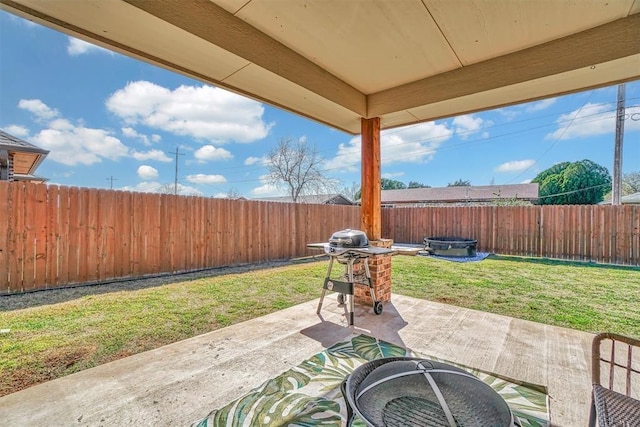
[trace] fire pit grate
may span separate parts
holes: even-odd
[[[429,237],[424,239],[425,250],[434,255],[452,257],[476,257],[477,240],[457,237]]]
[[[466,426],[484,426],[507,427],[518,426],[514,422],[514,418],[506,402],[489,386],[476,377],[463,370],[448,364],[429,360],[407,357],[394,357],[374,360],[358,367],[343,383],[342,390],[348,409],[347,427],[351,425],[356,414],[370,427],[386,426],[390,427],[419,426],[447,427]]]

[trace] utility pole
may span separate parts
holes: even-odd
[[[118,180],[112,176],[109,177],[105,179],[108,181],[110,181],[110,189],[113,189],[113,181]]]
[[[179,155],[183,155],[184,157],[184,153],[179,153],[179,147],[176,147],[176,148],[175,152],[170,152],[170,154],[174,154],[175,156],[175,168],[174,189],[174,195],[178,195],[178,157]]]
[[[622,179],[622,154],[624,130],[625,108],[625,84],[618,85],[617,98],[616,130],[614,148],[613,180],[612,185],[612,205],[620,205],[621,201]]]

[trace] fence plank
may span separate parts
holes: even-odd
[[[57,259],[56,259],[58,240],[57,235],[57,227],[60,207],[59,202],[59,187],[56,185],[48,185],[46,188],[47,194],[46,211],[47,209],[46,228],[46,246],[44,255],[45,257],[45,281],[46,287],[56,287],[56,275]]]
[[[25,259],[27,250],[26,245],[26,232],[25,217],[28,207],[25,200],[25,185],[21,182],[16,182],[11,185],[15,188],[13,195],[15,203],[14,205],[18,210],[12,218],[12,224],[9,226],[12,227],[15,238],[13,248],[13,253],[11,256],[10,274],[15,279],[15,289],[19,291],[25,291],[24,277],[25,273]]]
[[[6,182],[0,182],[0,223],[5,225],[0,230],[0,294],[7,293],[11,290],[9,278],[9,247],[10,236],[8,226],[10,223],[10,217],[12,214],[10,194],[10,183]]]
[[[48,219],[48,213],[47,186],[40,184],[32,184],[30,191],[35,194],[34,217],[33,229],[34,235],[34,246],[33,250],[34,260],[34,268],[33,289],[41,289],[47,287],[47,261]]]

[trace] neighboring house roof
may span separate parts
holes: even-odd
[[[48,181],[48,178],[40,177],[42,176],[32,175],[14,174],[14,180],[17,181],[23,181],[38,182],[42,183]]]
[[[298,198],[298,203],[313,204],[322,204],[345,205],[353,205],[352,201],[346,197],[339,194],[320,194],[318,195],[300,195]],[[280,197],[273,197],[257,198],[252,200],[268,201],[288,203],[293,203],[291,196],[282,196]]]
[[[538,184],[535,183],[531,184],[500,185],[482,186],[463,186],[431,188],[416,188],[393,190],[382,190],[381,195],[381,201],[383,204],[406,203],[442,203],[465,202],[478,202],[517,198],[521,200],[534,200],[538,198]]]
[[[0,130],[0,151],[6,151],[10,154],[13,153],[13,169],[15,174],[25,176],[32,175],[49,152],[34,145]]]
[[[620,199],[621,204],[640,204],[640,192],[635,193],[629,195],[623,196]],[[610,204],[611,204],[611,198],[607,199],[609,200],[605,200],[599,204],[603,205]]]

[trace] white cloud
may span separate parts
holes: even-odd
[[[141,134],[131,127],[124,127],[121,129],[123,136],[130,138],[138,139],[146,146],[151,146],[152,144],[149,137],[147,135]],[[159,142],[159,135],[152,135],[151,140],[154,140],[154,142],[157,142],[155,137],[157,137]]]
[[[14,137],[24,138],[28,136],[29,135],[29,131],[26,127],[18,125],[9,125],[3,128],[4,131],[11,135],[16,136]]]
[[[263,164],[266,162],[266,158],[264,157],[255,157],[251,156],[244,160],[244,165],[248,166],[260,163]]]
[[[544,110],[555,104],[557,98],[550,98],[535,102],[527,105],[526,110],[528,112],[535,112]]]
[[[415,163],[422,163],[432,159],[440,145],[452,137],[454,131],[445,124],[437,124],[433,122],[427,122],[418,125],[414,125],[401,129],[395,129],[381,132],[381,161],[383,165],[408,162]],[[340,143],[335,157],[326,162],[325,168],[337,171],[355,171],[359,168],[361,156],[361,136],[356,136],[347,143]]]
[[[157,149],[152,149],[145,152],[139,152],[135,150],[131,150],[131,157],[137,160],[141,161],[150,160],[154,160],[162,162],[169,162],[174,161],[169,157],[162,151]]]
[[[233,158],[233,156],[228,150],[221,148],[217,148],[212,145],[205,145],[195,151],[194,156],[197,159],[202,163],[209,161],[227,160]]]
[[[213,184],[226,183],[227,181],[225,177],[221,175],[193,174],[195,175],[189,175],[185,178],[190,182],[196,184]]]
[[[89,165],[100,162],[104,159],[116,160],[129,155],[129,149],[116,138],[110,135],[108,131],[77,126],[65,119],[57,119],[49,124],[49,128],[41,131],[32,138],[34,144],[51,151],[47,158],[69,166],[80,164]]]
[[[482,129],[492,125],[493,123],[492,121],[488,121],[481,118],[472,114],[468,114],[466,115],[458,116],[453,119],[452,123],[455,128],[455,133],[463,139],[469,138],[469,136],[482,130]],[[484,131],[482,137],[486,139],[488,136],[488,132]]]
[[[494,110],[507,119],[507,121],[510,121],[514,119],[521,114],[521,112],[517,106],[512,106],[510,107],[499,108],[495,110]]]
[[[182,195],[201,196],[205,194],[201,191],[193,187],[184,185],[182,184],[178,184],[178,194]]]
[[[141,123],[149,127],[163,130],[177,135],[212,141],[219,144],[232,141],[243,143],[253,142],[266,137],[273,124],[268,124],[263,121],[264,108],[262,104],[219,88],[207,86],[179,86],[174,91],[146,81],[136,81],[117,91],[107,100],[106,105],[109,110],[131,124]]]
[[[263,185],[252,189],[250,193],[254,196],[259,197],[274,197],[287,195],[283,191],[276,186],[269,183],[267,175],[262,175],[259,179]]]
[[[511,161],[504,163],[493,169],[497,172],[519,172],[525,170],[529,168],[534,164],[536,160],[528,159],[526,160],[519,160]]]
[[[211,197],[216,198],[228,198],[228,193],[220,192],[215,194]]]
[[[522,180],[521,184],[528,184],[532,182],[532,179],[527,179],[523,181]]]
[[[582,108],[560,116],[556,121],[559,125],[558,129],[553,132],[546,135],[545,139],[550,140],[566,140],[576,138],[583,138],[606,134],[615,134],[615,128],[616,112],[612,109],[611,104],[595,104],[587,103]],[[640,120],[625,120],[625,132],[636,131],[640,130]],[[635,115],[640,115],[640,106],[626,108],[627,117],[632,117]]]
[[[119,188],[122,190],[129,191],[142,192],[155,193],[159,192],[163,185],[158,182],[152,181],[148,181],[146,182],[142,182],[132,186],[126,186]]]
[[[381,176],[383,178],[391,179],[403,176],[406,174],[403,172],[396,172],[394,173],[382,173]]]
[[[45,103],[38,99],[21,99],[18,104],[18,107],[28,111],[35,115],[37,119],[44,120],[49,120],[59,116],[59,112],[55,109],[49,108]]]
[[[157,134],[152,134],[151,137],[151,141],[155,143],[157,143],[161,141],[161,136]]]
[[[137,169],[137,173],[140,178],[146,181],[151,181],[149,180],[157,179],[159,175],[158,170],[148,165],[142,165]]]
[[[92,44],[82,40],[71,37],[68,37],[68,41],[67,50],[68,54],[72,56],[77,56],[89,53],[104,53],[113,54],[113,52],[98,46]]]
[[[251,192],[252,195],[260,197],[275,197],[284,195],[282,191],[275,186],[269,184],[265,184],[261,186],[254,188]]]
[[[117,160],[123,157],[132,157],[138,160],[154,160],[166,162],[172,161],[161,151],[156,149],[145,152],[138,152],[125,145],[108,130],[89,128],[80,123],[73,123],[68,119],[59,117],[60,113],[56,110],[49,107],[39,99],[24,100],[19,101],[19,107],[31,112],[39,122],[45,120],[47,127],[30,138],[31,142],[50,151],[48,159],[70,166],[78,164],[90,165],[100,162],[104,159]]]
[[[166,193],[173,194],[173,184],[163,184],[153,181],[145,181],[132,186],[127,186],[121,187],[121,190],[138,192],[157,193]],[[201,191],[193,187],[178,184],[178,195],[187,195],[202,196],[203,194]]]

